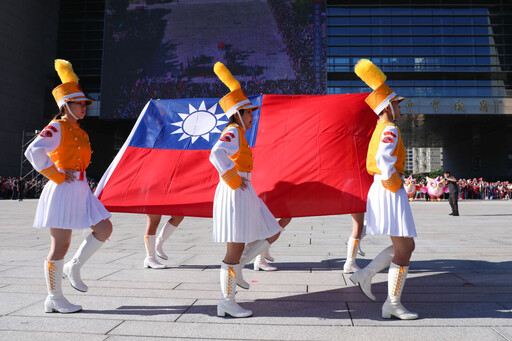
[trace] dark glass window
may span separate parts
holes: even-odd
[[[500,26],[490,26],[491,22],[497,20],[484,8],[347,8],[328,9],[328,16],[335,12],[346,17],[328,19],[329,24],[335,23],[344,27],[327,27],[328,56],[343,56],[328,59],[328,72],[352,72],[354,64],[361,58],[369,58],[385,72],[411,72],[411,78],[390,83],[399,88],[401,94],[407,96],[449,96],[453,97],[482,96],[486,95],[503,96],[505,91],[503,82],[495,81],[484,81],[480,84],[476,80],[483,75],[476,72],[473,81],[440,80],[421,79],[421,74],[416,75],[412,72],[440,72],[440,78],[446,77],[442,72],[456,71],[467,72],[475,72],[501,71],[500,63],[511,58],[506,56],[512,54],[506,45],[505,32]],[[342,84],[329,82],[329,93],[366,92],[371,90],[361,86],[361,82],[357,80]],[[342,37],[330,37],[330,35],[346,35]],[[495,56],[499,52],[500,60]]]

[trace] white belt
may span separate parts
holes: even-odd
[[[374,180],[380,180],[382,179],[382,175],[380,174],[376,174],[378,173],[374,174]],[[400,179],[403,181],[404,181],[405,177],[403,174],[399,174]]]
[[[74,171],[73,174],[75,176],[75,180],[80,181],[87,181],[86,173],[85,169],[84,171]]]
[[[250,181],[251,179],[251,173],[249,172],[238,172],[238,173],[240,176],[245,178]]]

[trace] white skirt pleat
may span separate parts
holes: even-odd
[[[381,234],[393,236],[408,237],[417,237],[414,221],[407,194],[402,186],[395,194],[382,186],[380,175],[375,174],[373,183],[369,191],[367,200],[366,221],[366,234]]]
[[[108,212],[98,198],[93,195],[87,182],[76,180],[70,183],[66,182],[58,185],[50,180],[45,186],[40,197],[33,226],[37,228],[41,228],[45,227],[50,228],[75,229],[85,229],[97,224],[101,221],[110,218],[112,215]]]
[[[221,180],[217,187],[214,200],[213,215],[213,242],[228,242],[247,243],[268,238],[273,236],[282,230],[275,218],[261,199],[256,194],[250,182],[245,190],[239,189],[233,190]],[[242,176],[250,179],[250,173],[238,173]]]

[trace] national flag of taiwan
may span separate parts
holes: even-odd
[[[294,217],[328,215],[361,212],[365,211],[367,193],[372,181],[366,170],[366,158],[369,141],[376,123],[377,117],[364,101],[368,94],[348,94],[344,95],[262,95],[250,97],[251,102],[261,108],[254,113],[252,128],[246,132],[246,138],[253,152],[254,167],[251,181],[255,190],[276,217]],[[219,181],[219,174],[209,161],[210,150],[219,138],[227,123],[227,118],[215,98],[196,99],[152,100],[144,108],[126,142],[101,180],[96,193],[109,211],[202,217],[212,217],[214,191]]]

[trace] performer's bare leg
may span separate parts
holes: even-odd
[[[111,234],[113,229],[112,224],[109,219],[105,219],[93,226],[91,226],[92,232],[84,240],[71,260],[64,265],[63,272],[64,277],[68,277],[73,288],[79,291],[84,292],[88,291],[88,286],[81,280],[81,267],[87,262],[90,257],[98,251],[100,247],[102,247]]]
[[[70,245],[72,233],[72,229],[66,229],[50,228],[51,247],[48,255],[45,260],[44,267],[45,276],[47,284],[48,295],[45,301],[45,312],[49,313],[53,312],[66,313],[71,313],[81,311],[82,307],[78,305],[71,304],[64,296],[62,292],[62,278],[64,259]]]
[[[276,259],[270,255],[269,251],[270,247],[269,247],[256,257],[254,262],[253,269],[256,271],[262,270],[265,271],[276,271],[278,268],[267,263],[267,260],[271,262],[272,262]],[[289,224],[292,219],[293,218],[280,218],[278,222],[278,223],[283,230]],[[280,235],[279,233],[276,238],[277,239]]]
[[[177,228],[184,218],[183,216],[172,216],[162,228],[156,240],[156,245],[155,250],[157,255],[161,258],[167,260],[168,257],[163,250],[163,244],[171,235]]]
[[[156,259],[155,252],[155,248],[156,238],[155,234],[161,219],[161,215],[147,214],[147,223],[144,240],[146,248],[146,257],[143,264],[144,268],[162,269],[167,267],[166,265],[161,263]]]
[[[415,247],[415,243],[413,238],[405,237],[400,237],[390,236],[393,243],[394,253],[393,261],[389,267],[388,276],[388,296],[382,307],[382,318],[390,318],[394,316],[400,319],[415,319],[419,317],[417,313],[408,311],[401,303],[401,297],[408,272],[410,259]]]
[[[364,213],[351,213],[353,227],[351,235],[347,243],[347,252],[346,261],[343,269],[344,273],[348,274],[353,273],[360,270],[355,261],[358,252],[360,247],[360,241],[364,226]]]

